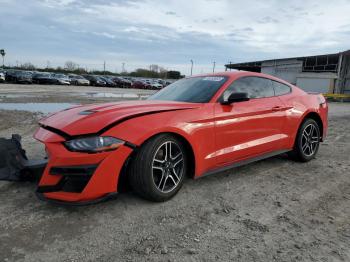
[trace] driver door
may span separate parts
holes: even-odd
[[[217,166],[221,166],[280,149],[281,145],[281,139],[285,138],[282,132],[282,126],[285,119],[285,114],[279,110],[281,107],[281,102],[278,98],[274,96],[274,90],[269,79],[258,77],[244,77],[234,81],[225,91],[220,99],[225,99],[233,92],[241,92],[248,93],[250,100],[241,102],[233,103],[229,105],[223,105],[219,102],[215,104],[214,115],[215,113],[215,128],[216,150],[215,154]]]

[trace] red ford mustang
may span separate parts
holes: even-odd
[[[277,78],[263,74],[239,71],[196,76],[180,80],[170,85],[144,101],[120,102],[79,106],[50,115],[40,121],[40,127],[35,134],[35,138],[45,144],[49,160],[36,192],[40,198],[62,203],[83,204],[107,199],[114,195],[127,183],[142,197],[155,201],[165,201],[174,196],[182,186],[185,176],[196,178],[286,152],[295,159],[302,161],[308,161],[314,158],[318,150],[320,141],[326,136],[328,107],[323,95],[306,93],[297,87]]]

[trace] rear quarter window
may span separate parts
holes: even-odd
[[[272,84],[275,91],[275,96],[279,96],[291,93],[291,87],[285,84],[279,83],[281,82],[273,81],[272,80]]]

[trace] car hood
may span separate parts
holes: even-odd
[[[168,101],[161,101],[143,100],[145,101],[119,102],[87,105],[81,106],[76,106],[50,115],[39,121],[40,126],[67,137],[80,135],[101,133],[105,130],[117,124],[132,118],[150,114],[153,114],[170,111],[190,109],[198,108],[200,104]]]

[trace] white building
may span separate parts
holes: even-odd
[[[259,61],[234,64],[231,63],[226,65],[226,70],[236,69],[264,73],[278,77],[298,86],[308,92],[335,93],[341,93],[350,94],[350,50],[340,53],[315,56],[302,57],[278,59]]]

